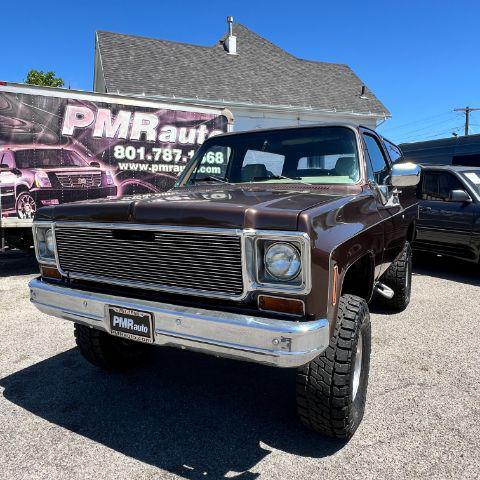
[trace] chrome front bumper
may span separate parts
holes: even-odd
[[[29,283],[31,302],[42,312],[96,328],[111,333],[107,313],[108,306],[116,306],[151,312],[154,318],[154,344],[195,350],[223,357],[236,358],[281,367],[296,367],[307,363],[325,350],[329,342],[329,328],[328,321],[323,319],[307,322],[289,321],[182,306],[82,291],[47,283],[38,278]]]

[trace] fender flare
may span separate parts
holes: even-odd
[[[21,182],[17,182],[15,185],[15,199],[17,199],[20,193],[21,193],[24,191],[29,191],[31,187],[27,182],[23,181]]]
[[[370,267],[369,284],[367,294],[365,297],[365,301],[368,303],[373,295],[375,280],[375,255],[373,250],[367,250],[357,257],[353,259],[345,266],[343,270],[343,274],[340,280],[339,291],[341,292],[343,291],[344,281],[352,267],[362,261],[368,256],[369,269]]]

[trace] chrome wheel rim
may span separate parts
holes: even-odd
[[[18,214],[20,218],[33,218],[36,211],[36,205],[35,201],[32,196],[28,195],[24,195],[20,199],[18,207]]]
[[[360,332],[357,343],[356,353],[354,366],[352,388],[352,400],[356,400],[355,399],[357,395],[360,382],[361,373],[362,369],[362,363],[363,341],[363,334]]]

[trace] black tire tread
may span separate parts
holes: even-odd
[[[367,304],[364,300],[353,295],[343,295],[339,301],[338,314],[334,333],[326,350],[312,361],[299,369],[297,376],[297,405],[298,413],[303,424],[309,428],[325,435],[340,438],[351,438],[363,416],[363,409],[360,416],[353,416],[350,386],[350,379],[353,367],[352,356],[360,328],[364,327],[370,329],[370,318]],[[366,395],[366,385],[363,394]],[[369,351],[364,353],[370,355]]]
[[[407,275],[411,275],[412,267],[412,252],[410,244],[407,241],[402,252],[395,262],[393,263],[381,277],[381,282],[391,288],[394,292],[394,296],[390,299],[388,299],[379,295],[377,301],[379,305],[390,310],[401,311],[405,309],[408,305],[410,300],[410,291],[407,290],[411,287],[411,278],[407,289]]]
[[[81,353],[87,361],[96,366],[109,371],[121,371],[131,366],[142,357],[146,349],[146,345],[123,341],[125,345],[131,343],[134,348],[130,351],[130,349],[122,348],[121,340],[108,334],[108,333],[80,324],[74,324],[74,332],[76,343]]]

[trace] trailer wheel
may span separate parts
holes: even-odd
[[[21,219],[31,219],[34,217],[37,207],[35,200],[31,194],[27,191],[23,191],[25,192],[20,193],[16,201],[16,208],[17,216]]]
[[[340,297],[336,326],[327,349],[313,360],[299,369],[297,375],[297,410],[303,424],[309,428],[324,435],[348,440],[355,432],[363,417],[365,406],[368,382],[371,344],[371,328],[368,307],[365,301],[359,297],[346,294]]]

